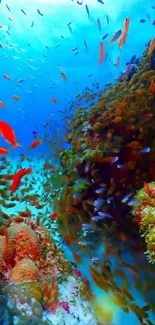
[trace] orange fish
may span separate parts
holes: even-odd
[[[1,155],[6,154],[10,153],[8,152],[10,151],[4,148],[0,147],[0,155],[3,154]]]
[[[77,264],[81,264],[81,259],[76,252],[72,252],[72,254]]]
[[[67,81],[67,79],[66,75],[62,72],[61,73],[61,77],[65,80],[63,81]]]
[[[148,55],[151,55],[155,48],[155,39],[154,37],[150,43],[148,51]]]
[[[155,92],[155,84],[153,80],[151,78],[149,90],[154,94]]]
[[[42,141],[41,139],[37,139],[39,140],[35,140],[30,146],[30,148],[34,148],[38,146]]]
[[[15,133],[13,129],[12,129],[10,125],[3,121],[0,121],[0,135],[4,137],[7,142],[11,143],[14,148],[18,146],[22,146],[16,141]]]
[[[0,101],[0,106],[4,108],[6,108],[5,104],[3,103],[5,102]]]
[[[151,189],[147,182],[144,181],[143,183],[145,188],[145,192],[149,195],[151,194]]]
[[[119,47],[121,47],[125,44],[128,32],[130,20],[131,19],[127,17],[125,20],[124,28],[123,35],[120,39],[119,42]]]
[[[51,214],[50,217],[51,220],[55,220],[58,216],[58,214],[59,213],[55,212]]]
[[[11,80],[11,78],[9,76],[5,75],[3,75],[3,79],[4,78],[7,80]]]
[[[101,65],[104,57],[104,44],[102,41],[100,44],[100,52],[99,65]]]
[[[59,103],[58,102],[56,98],[52,98],[52,102],[55,104]]]
[[[12,99],[17,100],[21,97],[17,95],[14,95],[12,98]]]
[[[18,171],[15,175],[13,179],[13,182],[12,182],[10,190],[11,190],[11,193],[14,193],[16,191],[20,184],[20,182],[23,176],[28,175],[26,174],[30,174],[32,173],[32,169],[31,167],[26,169],[25,168]]]

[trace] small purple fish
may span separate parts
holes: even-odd
[[[152,22],[152,26],[153,24],[155,27],[155,20],[153,20]]]

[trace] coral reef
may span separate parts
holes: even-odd
[[[146,253],[148,258],[149,262],[154,263],[155,263],[155,182],[154,182],[147,184],[145,183],[144,187],[140,190],[137,193],[135,197],[136,203],[136,204],[133,210],[133,214],[135,215],[135,218],[140,228],[140,233],[141,235],[144,239],[146,243],[147,249]]]
[[[63,189],[63,198],[55,201],[56,209],[59,215],[58,219],[59,229],[63,236],[71,231],[79,241],[82,237],[82,223],[94,222],[96,226],[105,230],[106,223],[108,236],[114,237],[116,233],[116,229],[123,232],[128,236],[132,236],[135,241],[130,241],[131,245],[141,245],[141,240],[138,227],[133,222],[131,210],[133,206],[133,199],[136,191],[142,187],[143,181],[150,182],[154,180],[155,174],[154,170],[155,164],[155,156],[153,151],[155,144],[154,130],[155,124],[154,113],[155,97],[150,87],[150,83],[155,81],[155,71],[152,67],[152,62],[154,61],[155,51],[149,57],[147,48],[142,57],[136,62],[137,66],[137,70],[129,80],[125,77],[120,81],[104,90],[98,92],[98,100],[89,110],[83,107],[78,109],[72,121],[69,121],[69,134],[64,138],[73,147],[60,153],[60,167],[59,171],[64,182]]]

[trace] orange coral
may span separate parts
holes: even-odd
[[[8,246],[7,250],[5,254],[5,259],[6,263],[13,265],[14,261],[17,263],[19,261],[24,258],[30,258],[35,261],[39,259],[40,255],[40,247],[37,235],[35,233],[29,226],[23,223],[19,224],[15,224],[9,227],[8,230]]]
[[[10,281],[19,282],[33,280],[39,280],[39,273],[38,269],[35,264],[31,259],[26,258],[22,260],[11,270],[9,278]]]

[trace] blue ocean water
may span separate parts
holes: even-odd
[[[68,144],[63,141],[65,129],[63,112],[67,110],[67,119],[71,118],[75,109],[76,96],[88,87],[93,91],[95,83],[99,83],[99,89],[104,89],[109,82],[114,83],[124,69],[127,63],[133,55],[141,56],[148,41],[154,37],[155,27],[152,22],[155,18],[155,11],[151,6],[155,5],[155,1],[135,0],[127,0],[124,4],[124,0],[105,0],[103,4],[96,0],[79,1],[51,0],[20,0],[2,0],[0,4],[0,98],[7,108],[0,107],[0,119],[10,124],[16,133],[17,140],[23,146],[11,151],[11,155],[16,162],[20,153],[31,155],[37,160],[39,152],[53,160],[55,147],[51,153],[46,141],[32,153],[26,151],[28,147],[34,140],[34,130],[40,138],[44,137],[45,125],[49,118],[52,126],[50,132],[53,143],[57,142],[56,147],[62,146],[66,148]],[[109,43],[116,31],[123,28],[125,17],[130,17],[130,26],[126,43],[121,50],[116,42],[111,45]],[[140,324],[135,316],[131,313],[116,312],[115,323],[119,325],[123,324],[136,325]],[[104,34],[108,33],[108,37],[104,40],[105,51],[108,55],[108,59],[104,61],[102,65],[98,65],[100,43]],[[92,283],[93,288],[98,297],[100,303],[110,304],[107,296]],[[85,266],[87,262],[86,258],[81,267],[82,272],[91,281],[88,270]],[[121,64],[118,68],[114,66],[119,55]],[[68,79],[66,83],[61,76],[63,71]],[[97,19],[100,19],[101,27],[101,33],[98,27]],[[0,147],[5,143],[4,139],[0,138]],[[86,4],[89,8],[90,18],[88,16],[86,9]],[[13,100],[12,96],[19,96],[19,100]],[[66,249],[66,254],[70,260],[70,252]],[[9,76],[11,80],[4,79],[3,75]],[[140,23],[140,19],[146,19],[146,23]],[[52,98],[57,99],[57,104],[52,102]],[[143,301],[139,301],[139,296],[136,301],[143,305]],[[126,260],[131,260],[127,253]],[[155,324],[155,317],[150,318]],[[6,148],[12,148],[8,143]]]

